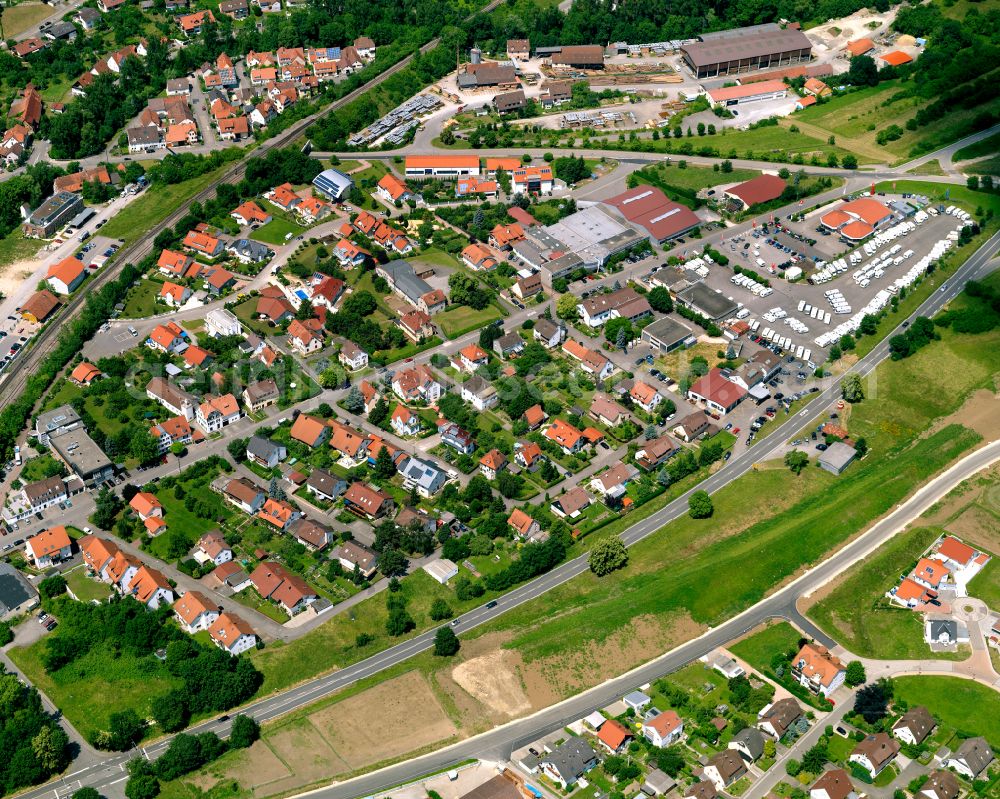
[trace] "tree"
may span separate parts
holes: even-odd
[[[386,623],[386,631],[390,636],[397,637],[406,633],[415,628],[415,622],[404,607],[394,607],[389,613]]]
[[[357,386],[352,386],[343,404],[345,409],[350,413],[356,414],[361,413],[364,409],[364,398]]]
[[[474,278],[462,272],[456,271],[449,276],[450,301],[454,304],[465,305],[474,309],[481,310],[489,304],[492,295]]]
[[[239,714],[233,720],[229,740],[229,746],[234,749],[247,748],[260,738],[260,727],[258,722],[253,718],[243,714]]]
[[[866,673],[863,665],[860,661],[854,660],[848,663],[846,670],[845,681],[848,686],[853,687],[864,684],[866,677]]]
[[[100,793],[94,788],[90,786],[84,786],[73,793],[71,799],[104,799]]]
[[[861,402],[865,398],[864,389],[861,377],[853,373],[846,376],[841,383],[842,396],[844,400],[852,404]]]
[[[852,170],[858,168],[858,163],[857,158],[853,155],[849,154],[844,156],[841,162],[843,168]]]
[[[826,747],[821,744],[816,744],[803,754],[802,765],[803,769],[811,773],[816,774],[820,773],[829,759],[829,755]]]
[[[677,747],[665,748],[656,753],[656,761],[657,767],[665,773],[672,777],[676,777],[684,767],[685,761],[683,756]]]
[[[460,647],[460,643],[458,638],[450,627],[442,627],[436,632],[434,642],[434,655],[446,657],[451,656],[457,653]]]
[[[61,727],[53,725],[42,727],[31,741],[32,750],[40,765],[48,772],[54,772],[60,770],[68,762],[67,748],[69,741],[68,737]]]
[[[711,517],[714,511],[714,507],[711,498],[705,490],[700,490],[693,493],[689,499],[689,514],[691,518],[698,519],[702,519]]]
[[[886,716],[888,707],[888,698],[885,693],[884,687],[878,683],[863,686],[855,695],[854,711],[862,716],[867,723],[873,724]]]
[[[855,57],[850,60],[850,67],[847,74],[847,80],[852,84],[856,86],[876,86],[879,82],[878,68],[874,60],[869,56],[864,55]]]
[[[635,332],[629,319],[621,317],[609,320],[605,325],[605,337],[607,341],[613,343],[620,348],[623,348],[625,343],[635,338]]]
[[[599,577],[604,576],[627,565],[629,557],[627,548],[619,536],[609,536],[597,542],[591,551],[589,557],[589,567],[592,572]]]
[[[575,319],[578,314],[577,303],[578,305],[578,297],[568,293],[560,296],[557,301],[556,306],[556,314],[560,319],[571,320]]]
[[[95,500],[95,510],[89,519],[93,524],[103,530],[111,530],[118,514],[121,510],[123,505],[115,494],[105,485],[100,491]]]
[[[110,748],[117,751],[126,751],[131,748],[141,739],[144,727],[144,723],[133,709],[127,709],[111,714],[109,720]]]
[[[388,447],[383,446],[379,451],[374,468],[374,476],[381,479],[391,479],[396,473],[396,467]]]
[[[398,550],[394,549],[389,549],[379,554],[378,566],[379,571],[385,576],[390,577],[396,575],[405,573],[407,560],[404,554]]]
[[[150,774],[139,774],[129,778],[125,787],[125,794],[128,799],[154,799],[160,794],[160,784],[158,779],[154,776]]]
[[[435,621],[440,621],[448,619],[453,616],[453,611],[443,598],[437,598],[433,602],[429,611],[430,618]]]
[[[185,691],[180,690],[174,690],[154,698],[151,703],[151,709],[152,715],[157,724],[166,732],[171,733],[183,729],[187,724],[190,716],[187,704]]]
[[[646,296],[647,301],[653,310],[663,313],[670,313],[673,309],[673,303],[668,290],[662,286],[655,286]]]
[[[246,456],[246,450],[248,442],[248,438],[237,438],[230,441],[227,445],[227,451],[234,462],[238,464],[244,460]]]
[[[38,585],[38,590],[43,598],[50,599],[65,593],[67,588],[67,583],[64,577],[60,574],[56,574],[41,581]]]
[[[368,420],[374,427],[380,427],[383,422],[387,420],[390,414],[390,410],[387,401],[381,396],[368,414]]]
[[[863,457],[867,454],[868,450],[868,445],[866,439],[860,436],[855,442],[855,449],[859,458]]]
[[[803,469],[809,464],[809,458],[806,453],[798,450],[792,450],[784,455],[784,463],[794,474],[799,475]]]

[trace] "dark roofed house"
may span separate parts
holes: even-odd
[[[960,792],[960,784],[954,773],[943,769],[937,769],[931,774],[920,790],[920,799],[958,799]]]
[[[561,47],[559,52],[552,54],[550,60],[553,65],[585,69],[604,69],[604,48],[599,45],[577,45]]]
[[[837,768],[825,772],[813,785],[810,789],[810,799],[858,799],[848,772],[843,769]]]
[[[763,735],[757,730],[751,727],[747,727],[735,735],[728,745],[728,748],[737,752],[748,762],[754,762],[763,755],[765,743]]]
[[[993,751],[985,738],[981,737],[967,738],[944,762],[944,767],[953,769],[968,779],[973,780],[977,779],[994,759]]]
[[[884,732],[880,732],[867,736],[857,744],[849,757],[849,762],[856,763],[869,772],[874,779],[896,756],[900,750],[900,744]]]
[[[306,481],[305,486],[309,493],[327,502],[332,502],[347,490],[346,481],[324,470],[316,468],[312,471]]]
[[[740,754],[732,749],[727,749],[713,755],[704,770],[705,777],[713,782],[717,790],[721,791],[733,783],[747,773],[747,766]]]
[[[920,745],[930,734],[936,725],[934,718],[926,707],[918,706],[909,709],[893,726],[892,733],[895,737],[904,742],[913,745]]]
[[[516,112],[526,107],[527,103],[523,90],[520,89],[509,92],[498,94],[494,97],[494,103],[498,111],[502,114]]]
[[[594,750],[584,739],[573,736],[546,755],[541,758],[540,766],[545,775],[560,785],[564,790],[575,784],[584,774],[597,763],[597,754]]]
[[[288,529],[290,534],[309,551],[315,552],[320,551],[330,544],[333,538],[331,531],[316,521],[303,517],[292,522]]]
[[[758,715],[757,727],[763,732],[779,740],[795,722],[802,717],[801,709],[795,699],[786,697],[771,704],[763,709]]]

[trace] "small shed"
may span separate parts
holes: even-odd
[[[627,707],[632,709],[637,713],[641,713],[645,707],[651,703],[651,697],[640,691],[633,691],[623,697],[623,702]]]
[[[857,456],[857,451],[852,447],[842,442],[836,442],[828,446],[830,447],[819,456],[819,463],[820,467],[833,474],[838,475],[842,473],[847,467]]]

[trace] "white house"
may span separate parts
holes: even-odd
[[[232,655],[237,655],[255,647],[257,643],[257,637],[252,628],[240,617],[227,613],[222,613],[209,628],[209,634],[215,644]]]
[[[243,329],[239,320],[231,311],[224,309],[213,309],[206,314],[205,323],[205,330],[208,335],[214,338],[226,336],[242,335]]]
[[[675,711],[668,710],[646,720],[641,727],[641,733],[652,745],[663,748],[671,745],[681,740],[684,730],[683,721]]]
[[[48,568],[55,564],[67,559],[72,556],[72,542],[64,526],[57,526],[43,531],[28,539],[25,545],[25,553],[30,562],[34,564],[37,569]]]
[[[894,759],[900,750],[900,744],[884,732],[866,736],[854,749],[849,757],[849,762],[856,763],[866,770],[874,778]]]
[[[369,362],[369,354],[350,341],[344,343],[338,356],[339,361],[349,369],[354,370],[365,368]]]
[[[479,375],[475,375],[461,385],[460,391],[462,400],[471,404],[477,411],[482,412],[496,405],[499,399],[496,389],[486,380]]]
[[[201,593],[197,591],[189,591],[174,602],[173,610],[182,628],[189,634],[208,629],[218,618],[220,614],[218,606]]]
[[[195,421],[205,433],[211,434],[220,430],[224,427],[239,420],[241,416],[239,405],[234,395],[227,394],[220,396],[214,396],[197,406],[195,416]]]

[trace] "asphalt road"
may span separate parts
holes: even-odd
[[[503,755],[547,730],[608,702],[624,690],[674,670],[771,617],[782,616],[796,619],[821,640],[830,640],[802,618],[795,608],[796,598],[815,589],[882,539],[894,534],[904,509],[913,507],[915,496],[881,523],[793,583],[734,618],[658,660],[580,696],[535,715],[439,752],[395,766],[322,791],[324,799],[347,799],[393,785],[466,758],[473,750],[478,756]],[[698,489],[713,493],[753,468],[754,464],[801,429],[813,425],[839,395],[839,383],[833,380],[810,404],[718,472],[655,513],[628,529],[621,537],[630,546],[687,512],[689,495]],[[357,681],[372,676],[433,647],[434,628],[353,665],[253,703],[241,709],[263,723],[328,696]],[[517,606],[533,600],[587,570],[587,557],[582,555],[489,603],[458,617],[455,629],[459,634],[486,623]],[[124,780],[122,767],[134,753],[111,755],[101,761],[86,763],[87,755],[78,760],[82,768],[56,781],[21,794],[30,799],[40,799],[54,789],[58,792],[89,784],[102,792]],[[989,239],[910,316],[932,315],[959,292],[967,280],[981,277],[992,269],[990,262],[1000,249],[1000,232]],[[854,366],[854,372],[867,376],[888,354],[888,337]],[[962,474],[971,474],[983,467],[994,454],[996,447],[981,449],[961,462]],[[226,736],[231,723],[213,720],[188,728],[189,733],[212,731]],[[155,758],[164,752],[171,739],[164,738],[144,748],[145,756]]]

